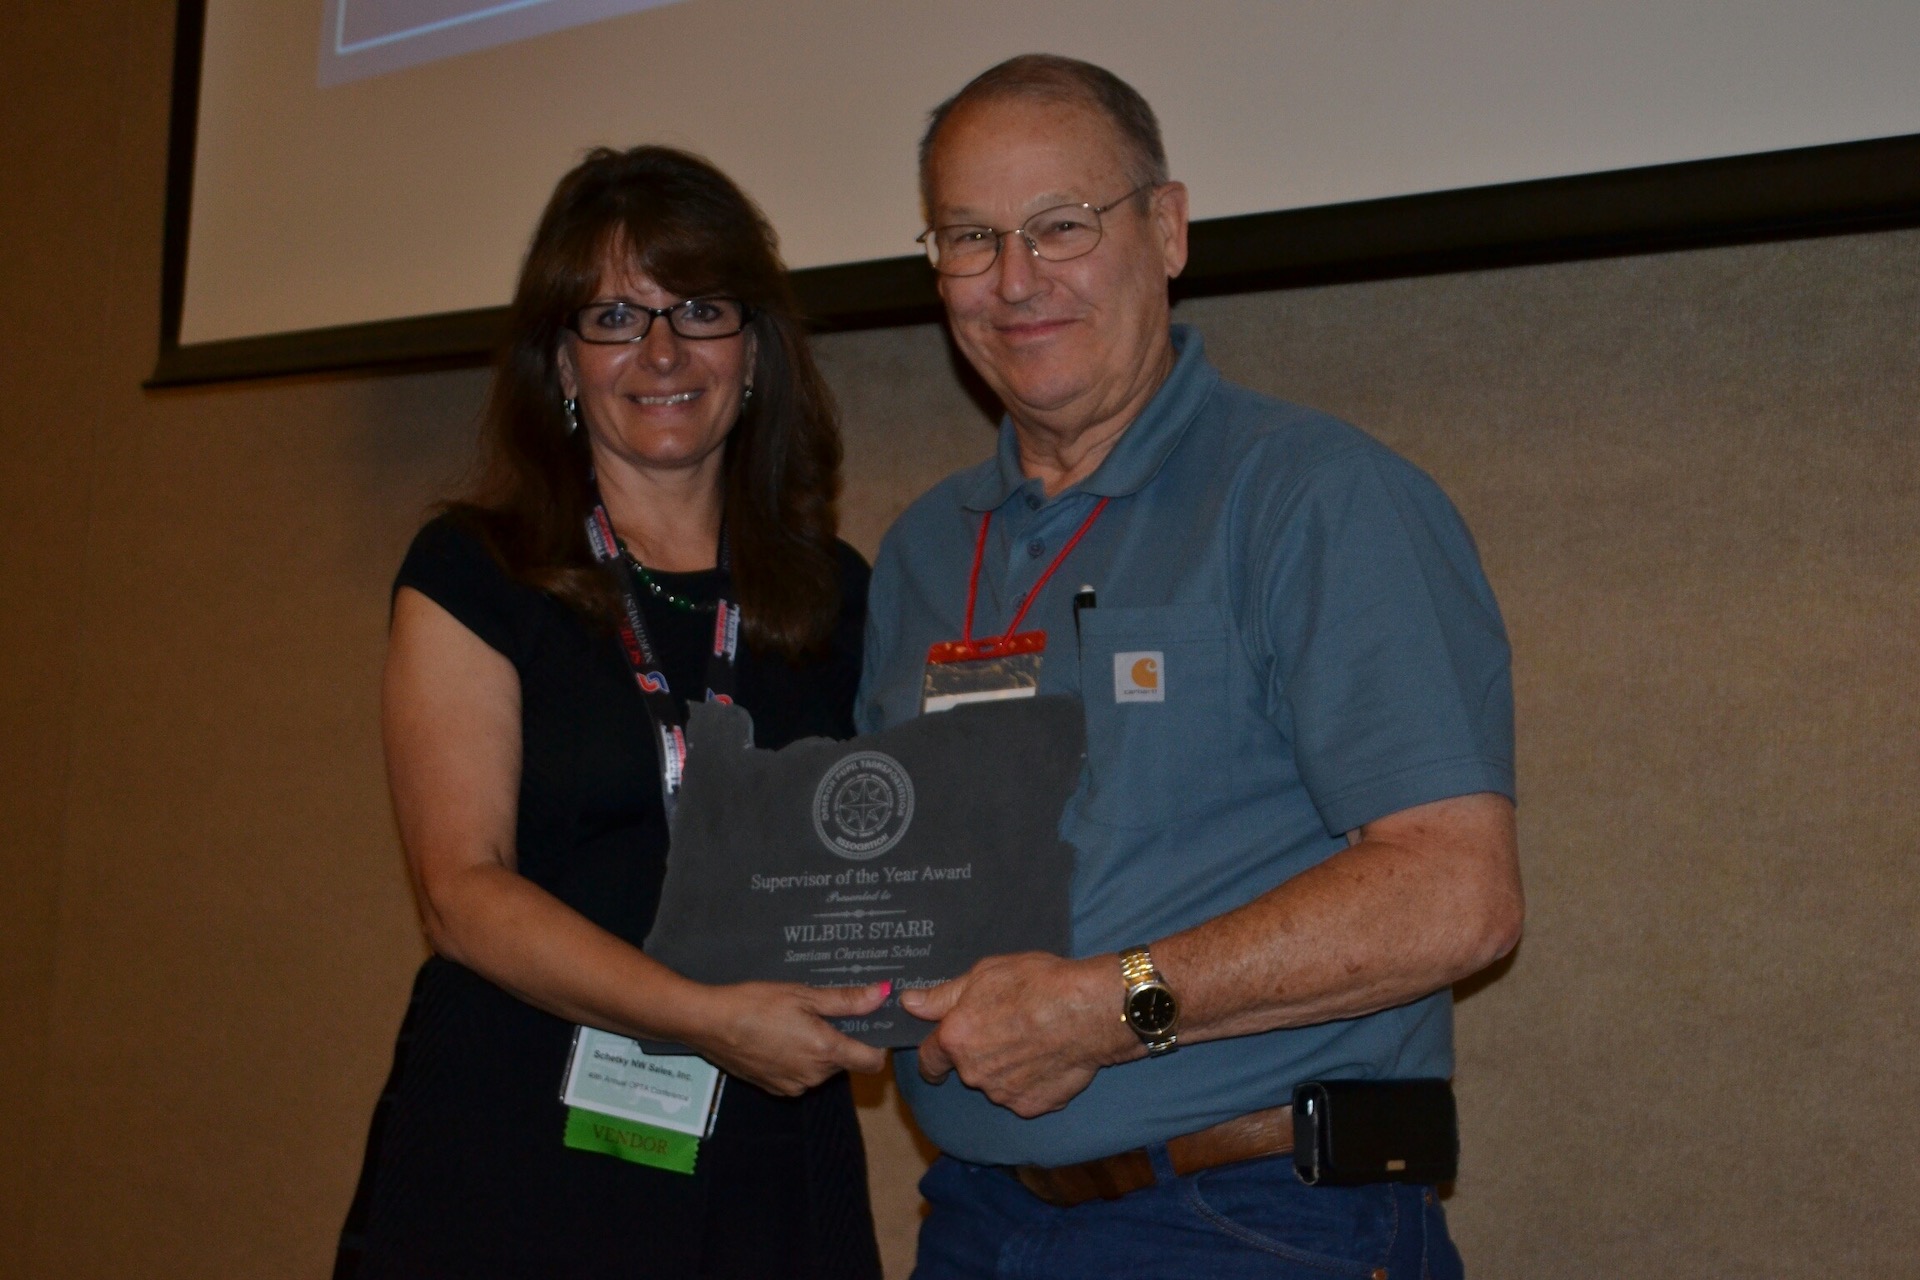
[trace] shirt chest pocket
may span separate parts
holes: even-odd
[[[1080,682],[1086,717],[1089,784],[1081,811],[1087,819],[1115,827],[1148,827],[1209,808],[1231,793],[1231,764],[1222,748],[1228,702],[1228,632],[1223,620],[1203,608],[1167,607],[1159,608],[1093,608],[1080,614]]]

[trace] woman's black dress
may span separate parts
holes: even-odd
[[[558,1099],[573,1026],[515,998],[459,964],[433,957],[418,972],[388,1084],[374,1115],[360,1183],[343,1232],[336,1278],[701,1276],[878,1277],[860,1134],[844,1074],[799,1099],[780,1099],[738,1080],[727,1081],[715,1130],[690,1177],[563,1146],[565,1109]],[[514,664],[522,687],[524,751],[516,835],[519,872],[588,918],[637,946],[650,929],[663,877],[667,837],[648,716],[614,635],[595,630],[556,599],[508,579],[474,535],[444,516],[419,533],[395,582],[426,594]],[[868,572],[855,551],[839,547],[843,604],[830,651],[818,662],[798,667],[741,648],[735,701],[753,714],[756,744],[773,749],[804,736],[850,736]],[[714,615],[685,613],[642,593],[644,614],[672,690],[703,690]],[[721,594],[724,575],[716,572],[655,576],[681,597],[710,600]]]

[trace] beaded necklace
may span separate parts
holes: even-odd
[[[641,583],[654,597],[683,612],[692,613],[711,613],[717,610],[717,601],[700,601],[690,600],[671,591],[658,582],[646,567],[624,542],[620,540],[620,548]]]

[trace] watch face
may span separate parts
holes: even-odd
[[[1170,991],[1164,986],[1148,985],[1132,993],[1127,1001],[1127,1020],[1135,1031],[1143,1035],[1155,1036],[1163,1033],[1172,1027],[1176,1014],[1176,1003]]]

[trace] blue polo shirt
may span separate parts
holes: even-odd
[[[1175,326],[1176,368],[1091,477],[1050,499],[1020,471],[1012,425],[1002,422],[997,457],[950,477],[913,504],[886,535],[873,574],[858,727],[871,732],[917,715],[927,647],[960,636],[980,521],[992,517],[978,591],[975,635],[1004,631],[1018,602],[1102,496],[1112,501],[1034,603],[1022,628],[1048,632],[1040,691],[1078,694],[1086,708],[1087,764],[1060,827],[1077,854],[1072,891],[1073,955],[1093,955],[1159,939],[1240,906],[1336,853],[1360,825],[1422,803],[1485,790],[1513,795],[1511,686],[1505,630],[1469,533],[1444,493],[1422,472],[1349,424],[1227,383],[1206,360],[1198,334]],[[976,1163],[1068,1164],[1142,1146],[1289,1100],[1294,1083],[1312,1078],[1397,1078],[1451,1075],[1451,995],[1445,991],[1368,1017],[1188,1045],[1171,1054],[1104,1069],[1064,1110],[1023,1120],[951,1076],[939,1087],[921,1081],[914,1052],[895,1054],[896,1077],[923,1130],[945,1153]],[[1070,602],[1083,584],[1098,592],[1076,631]]]

